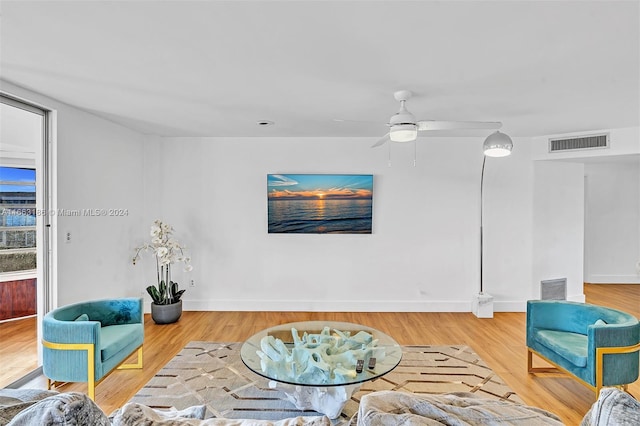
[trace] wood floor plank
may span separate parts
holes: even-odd
[[[595,395],[586,387],[563,374],[528,374],[526,368],[525,313],[496,313],[493,319],[480,319],[469,313],[403,313],[381,312],[366,313],[340,312],[321,313],[315,312],[185,312],[177,324],[155,325],[149,316],[145,317],[144,370],[119,370],[107,377],[96,389],[96,401],[107,414],[124,404],[143,386],[188,342],[194,340],[217,341],[242,341],[266,327],[289,322],[313,320],[330,320],[362,323],[385,332],[404,345],[441,344],[463,344],[471,346],[486,363],[528,404],[555,412],[568,425],[577,425],[595,400]],[[588,302],[620,309],[640,317],[640,285],[599,285],[587,284],[584,291]],[[86,384],[67,384],[59,390],[86,392]],[[633,396],[640,397],[640,380],[628,387]],[[46,387],[46,379],[40,378],[29,383],[27,387]],[[20,342],[10,345],[19,351],[13,357],[20,355]],[[12,357],[6,352],[0,352],[3,357]]]

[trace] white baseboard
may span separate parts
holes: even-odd
[[[494,312],[526,312],[526,301],[494,301]]]
[[[433,302],[399,301],[378,301],[356,300],[332,301],[324,300],[320,301],[316,300],[246,300],[183,300],[183,310],[208,311],[222,310],[227,311],[298,311],[321,312],[469,312],[469,306],[468,302],[452,301]]]
[[[307,301],[299,300],[295,301],[275,300],[268,301],[260,300],[188,300],[183,298],[183,309],[187,311],[272,311],[295,312],[473,312],[471,301],[434,301],[430,302],[402,301]],[[494,312],[526,312],[526,300],[494,301]],[[584,293],[574,295],[568,295],[567,300],[584,303],[585,299]],[[150,313],[150,304],[145,300],[144,307],[145,313]]]
[[[189,311],[267,311],[330,312],[472,312],[471,301],[433,301],[429,302],[421,301],[368,301],[364,300],[356,301],[352,300],[336,301],[299,300],[295,301],[279,300],[190,300],[183,298],[183,309]],[[506,302],[495,302],[495,312],[526,312],[526,301],[508,301]]]
[[[586,283],[597,284],[640,284],[640,275],[604,275],[592,274],[585,277],[584,280]]]
[[[583,294],[572,295],[568,295],[567,298],[568,301],[572,301],[576,302],[585,303],[586,299],[586,296],[582,293]]]

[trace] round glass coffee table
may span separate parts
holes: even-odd
[[[312,409],[333,419],[338,417],[345,404],[360,387],[362,383],[382,376],[393,370],[402,359],[402,350],[399,344],[390,336],[378,330],[362,325],[344,322],[324,321],[308,321],[283,324],[263,330],[252,336],[241,347],[241,359],[248,368],[257,374],[270,380],[269,387],[279,387],[298,409]]]

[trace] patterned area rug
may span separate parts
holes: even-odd
[[[319,415],[312,411],[301,411],[288,401],[283,392],[269,387],[268,380],[250,371],[240,360],[240,343],[228,343],[192,341],[147,383],[131,400],[155,408],[171,408],[182,409],[195,405],[207,405],[207,417],[248,418],[276,420],[299,415]],[[452,392],[471,392],[483,397],[499,399],[522,403],[521,399],[467,346],[461,345],[445,346],[403,346],[403,359],[395,370],[376,380],[364,383],[346,404],[339,418],[334,421],[334,425],[344,425],[357,411],[361,396],[372,391],[389,390],[421,394],[436,394]]]

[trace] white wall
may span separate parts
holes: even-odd
[[[538,137],[532,139],[532,158],[536,164],[535,181],[540,190],[536,189],[535,195],[546,200],[540,206],[535,203],[534,212],[545,214],[541,209],[552,202],[564,205],[568,213],[577,214],[578,209],[582,210],[583,230],[574,229],[564,244],[573,251],[578,250],[577,232],[582,235],[583,267],[581,280],[594,283],[638,283],[640,279],[635,269],[640,257],[640,170],[640,128],[609,129]],[[610,144],[609,148],[548,153],[548,138],[553,137],[571,137],[609,132]],[[546,176],[538,167],[555,167],[560,170],[556,177],[563,187],[567,186],[567,198],[554,197],[554,189],[545,196],[546,186],[553,187],[553,174]],[[539,276],[550,275],[555,268],[554,262],[548,267],[536,268],[541,256],[545,256],[544,252],[534,253],[534,286]],[[534,226],[534,232],[546,232],[544,222]],[[582,196],[578,198],[571,196],[570,186]],[[547,160],[556,164],[555,166],[543,166],[545,162],[535,160]],[[571,201],[576,204],[571,208],[566,204]],[[580,274],[573,271],[576,281]],[[578,223],[568,226],[573,229]]]
[[[636,271],[636,265],[640,260],[640,159],[611,163],[586,163],[585,168],[586,210],[585,225],[585,281],[592,283],[640,283],[640,271]]]
[[[58,260],[59,304],[65,304],[71,301],[122,296],[136,296],[140,293],[131,261],[132,256],[131,235],[140,228],[143,209],[142,190],[143,171],[142,167],[143,137],[134,132],[86,113],[71,109],[63,111],[58,110],[58,171],[58,209],[92,209],[101,211],[100,216],[58,217]],[[72,243],[63,242],[67,231],[72,233]]]
[[[534,210],[533,205],[534,165],[530,160],[531,143],[529,139],[514,139],[514,146],[511,156],[503,158],[487,158],[485,170],[484,204],[485,208],[483,234],[485,250],[484,283],[485,291],[494,296],[494,310],[499,311],[526,311],[526,300],[530,299],[530,287],[533,243],[532,230]]]
[[[197,285],[184,295],[186,309],[208,310],[417,311],[470,311],[472,297],[479,291],[479,189],[483,138],[419,138],[417,165],[413,167],[413,144],[392,146],[392,167],[387,167],[388,149],[371,149],[374,138],[235,138],[168,138],[161,141],[149,141],[153,162],[146,161],[145,186],[162,188],[153,198],[162,200],[145,212],[147,224],[160,217],[174,226],[178,240],[190,246],[194,269],[190,274],[176,272],[175,277],[183,286],[193,279]],[[515,141],[514,155],[503,159],[488,159],[485,181],[485,290],[495,293],[497,310],[521,306],[528,295],[531,276],[531,167],[527,144]],[[372,235],[299,235],[267,233],[266,175],[270,173],[359,173],[374,175],[374,222]],[[148,236],[148,228],[138,233],[141,244]],[[152,274],[150,258],[144,267]]]
[[[533,299],[540,299],[540,281],[545,280],[567,278],[567,299],[584,303],[583,282],[583,251],[584,211],[584,165],[579,163],[542,161],[534,163],[533,224],[533,275],[531,293]]]
[[[148,239],[148,227],[153,219],[162,218],[175,226],[178,238],[190,246],[195,270],[189,274],[176,271],[175,278],[185,286],[192,278],[197,285],[185,294],[186,309],[240,310],[469,311],[479,284],[479,179],[482,160],[481,138],[419,138],[417,166],[413,167],[413,145],[394,144],[392,148],[392,167],[387,167],[387,148],[370,149],[373,138],[160,138],[144,136],[69,106],[2,82],[2,90],[56,110],[58,123],[53,147],[57,155],[57,209],[127,209],[127,217],[55,216],[58,305],[93,298],[140,295],[153,279],[151,259],[134,268],[130,262],[134,247]],[[523,311],[525,300],[538,296],[539,280],[568,276],[570,299],[581,300],[582,262],[584,195],[584,170],[579,163],[554,164],[535,160],[550,159],[541,146],[544,138],[516,139],[513,156],[502,159],[488,159],[485,180],[485,290],[495,296],[496,311]],[[374,175],[374,231],[372,235],[269,235],[266,231],[266,175],[270,173],[370,173]],[[616,143],[608,153],[633,153],[639,139],[637,129],[612,130]],[[62,243],[65,232],[71,232],[72,242]],[[563,205],[561,216],[551,214],[558,205]]]
[[[57,242],[57,267],[54,273],[55,297],[54,305],[62,305],[82,300],[140,295],[140,273],[131,264],[132,250],[131,235],[142,227],[143,200],[142,196],[144,136],[118,125],[54,100],[4,82],[0,82],[3,91],[41,105],[55,111],[57,122],[54,137],[53,149],[57,163],[55,180],[53,230]],[[91,216],[83,212],[84,209],[107,210],[107,215]],[[109,216],[111,209],[127,209],[126,216]],[[61,209],[82,212],[79,216],[71,216],[60,213]],[[71,232],[71,243],[63,243],[66,232]]]

